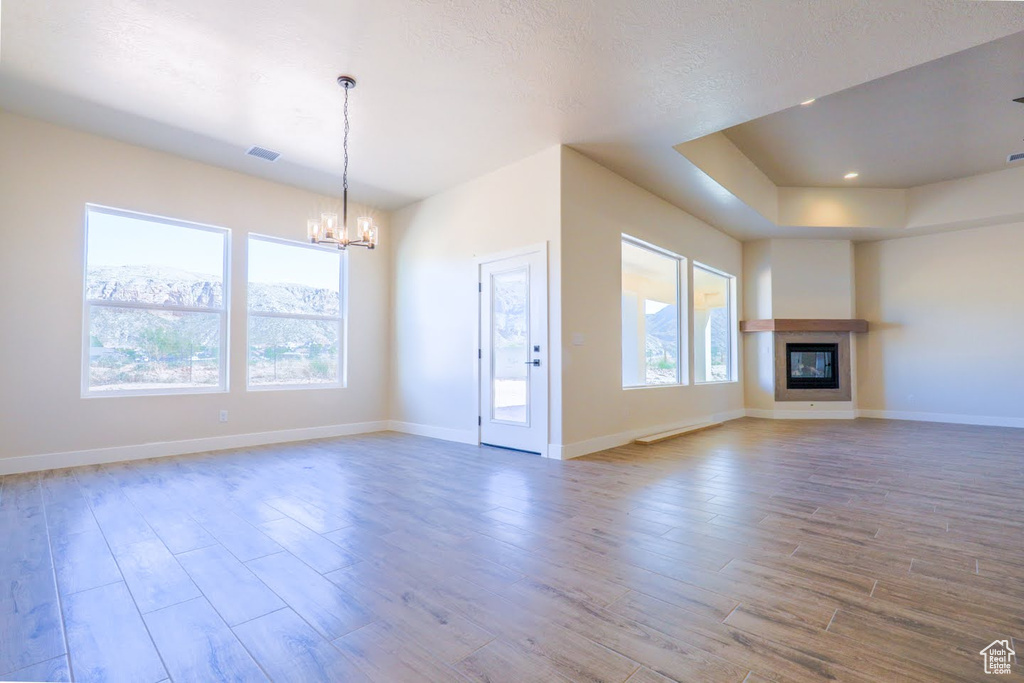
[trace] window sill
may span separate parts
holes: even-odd
[[[224,394],[229,392],[228,388],[224,387],[206,388],[169,389],[159,390],[134,390],[86,391],[81,394],[81,398],[86,399],[150,397],[155,396],[171,396],[217,394]]]
[[[682,383],[647,385],[627,386],[623,386],[621,390],[625,391],[646,390],[653,389],[676,388],[688,386],[690,385],[684,382]]]
[[[739,379],[730,379],[728,380],[698,381],[694,383],[696,386],[707,385],[716,385],[731,384],[738,383]]]
[[[250,392],[264,392],[287,391],[318,390],[333,390],[346,388],[345,384],[339,382],[335,383],[311,384],[254,385],[249,385],[245,388]]]

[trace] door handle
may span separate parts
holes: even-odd
[[[534,366],[538,367],[542,364],[540,359],[534,359],[531,361],[526,361],[525,364]]]

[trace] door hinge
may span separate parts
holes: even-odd
[[[482,349],[478,349],[478,359],[482,359]]]
[[[478,426],[482,426],[482,416],[478,416]]]
[[[478,282],[478,292],[482,293],[482,282]]]

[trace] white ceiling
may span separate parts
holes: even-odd
[[[553,144],[566,143],[665,198],[736,234],[750,229],[743,206],[714,213],[730,201],[672,148],[675,144],[781,110],[809,97],[828,94],[1024,29],[1024,4],[943,0],[629,0],[363,0],[7,0],[3,3],[0,107],[320,191],[338,191],[341,138],[339,73],[351,73],[360,80],[352,101],[352,185],[355,198],[391,209],[471,178]],[[242,155],[254,143],[283,153],[274,165]]]
[[[850,186],[891,188],[905,188],[1005,169],[1008,154],[1024,151],[1024,105],[1012,100],[1024,96],[1024,33],[1017,34],[924,64],[820,99],[807,106],[797,106],[724,131],[733,143],[778,186]],[[854,182],[845,181],[842,176],[850,170],[861,173]]]

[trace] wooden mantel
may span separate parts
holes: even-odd
[[[847,332],[860,333],[868,331],[868,321],[861,319],[760,319],[758,320],[740,321],[740,332]]]

